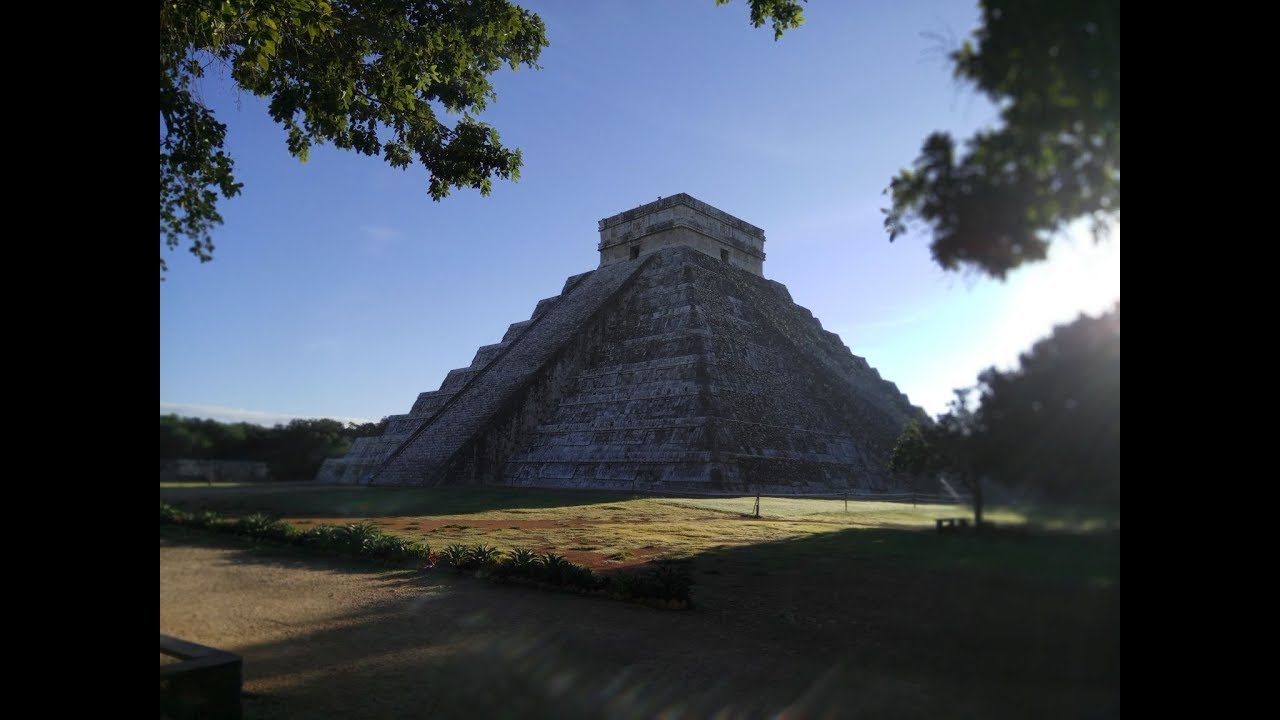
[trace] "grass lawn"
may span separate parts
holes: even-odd
[[[405,698],[429,685],[427,696],[474,708],[489,694],[460,689],[512,682],[529,675],[503,652],[482,656],[473,675],[452,676],[487,641],[542,631],[567,643],[560,669],[577,668],[587,693],[598,667],[599,693],[608,696],[613,669],[647,688],[667,688],[685,701],[700,697],[718,708],[741,702],[754,709],[743,717],[773,717],[797,696],[818,716],[871,703],[858,717],[935,717],[1034,718],[1119,717],[1119,544],[1117,535],[982,536],[935,533],[933,518],[965,516],[968,508],[851,501],[845,513],[843,501],[762,498],[762,518],[749,517],[755,498],[651,498],[612,493],[494,488],[396,489],[277,484],[226,488],[162,486],[160,499],[192,509],[277,513],[301,528],[324,522],[372,522],[397,533],[424,538],[436,551],[453,542],[555,552],[604,572],[661,556],[687,559],[694,577],[695,611],[668,613],[607,601],[459,581],[457,600],[436,603],[421,633],[444,632],[422,672],[446,679],[423,686],[422,673],[405,672],[403,686],[382,670],[361,682],[379,682],[381,696]],[[327,649],[335,658],[406,639],[418,594],[405,595],[405,615],[376,615],[377,637],[354,636]],[[324,703],[350,670],[312,669],[314,635],[298,639],[301,666],[318,680],[296,691]],[[581,714],[566,707],[562,695],[526,712],[527,717],[599,717],[598,707],[587,701]],[[310,559],[275,561],[253,549],[236,556],[235,563],[317,563]],[[1044,525],[1089,526],[1090,518],[1036,514]],[[237,589],[228,617],[258,601]],[[1002,510],[988,515],[999,523],[1021,522],[1027,516]],[[490,620],[472,627],[477,612]],[[544,667],[548,659],[540,655],[532,667]],[[324,599],[309,593],[307,607]]]
[[[211,509],[230,513],[271,512],[302,528],[321,523],[370,522],[387,531],[425,541],[436,551],[452,543],[493,545],[505,551],[520,547],[565,555],[571,560],[603,571],[643,563],[654,558],[688,558],[746,548],[753,562],[780,565],[835,558],[846,560],[879,559],[922,569],[949,569],[1010,574],[1086,582],[1106,586],[1119,580],[1119,553],[1114,543],[1065,538],[1006,539],[996,540],[968,535],[938,535],[932,531],[935,518],[970,515],[972,510],[962,506],[792,498],[762,498],[760,518],[752,517],[755,497],[703,498],[662,498],[598,491],[509,488],[370,488],[280,483],[231,487],[161,485],[161,499],[193,509]],[[1042,526],[1089,526],[1091,518],[1039,514]],[[988,519],[1005,524],[1026,523],[1026,515],[997,508],[987,513]]]

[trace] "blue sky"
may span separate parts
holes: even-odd
[[[889,242],[882,226],[883,191],[892,175],[914,160],[927,133],[942,129],[963,137],[996,119],[989,101],[953,79],[946,53],[969,37],[979,18],[976,1],[815,2],[806,7],[807,24],[774,42],[771,29],[750,27],[745,0],[719,8],[710,0],[601,1],[543,0],[519,3],[543,16],[551,45],[540,57],[541,70],[502,71],[493,78],[498,98],[483,115],[525,159],[519,182],[496,180],[490,197],[464,189],[437,203],[428,198],[425,169],[394,170],[381,160],[319,146],[304,165],[287,154],[283,131],[266,115],[264,102],[215,79],[202,85],[203,99],[228,126],[227,146],[245,190],[220,206],[226,222],[214,232],[215,260],[203,265],[184,251],[161,251],[171,267],[160,287],[160,411],[269,424],[300,416],[368,420],[406,412],[419,392],[437,388],[449,369],[468,365],[477,347],[498,341],[510,323],[528,318],[539,299],[557,294],[567,276],[597,267],[597,220],[667,195],[685,192],[766,230],[764,275],[787,285],[793,297],[931,415],[942,411],[953,387],[970,385],[987,366],[1010,367],[1034,341],[1081,312],[1098,312],[1119,298],[1119,232],[1099,247],[1081,230],[1056,243],[1049,262],[1013,272],[1006,282],[941,271],[931,260],[923,233]]]

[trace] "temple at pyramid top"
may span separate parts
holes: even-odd
[[[659,199],[599,221],[600,267],[639,258],[664,248],[681,245],[690,247],[704,254],[763,277],[764,245],[764,230],[683,193]]]

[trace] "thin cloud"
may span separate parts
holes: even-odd
[[[918,309],[913,312],[889,317],[879,320],[871,320],[850,325],[843,328],[838,332],[842,337],[853,336],[869,331],[876,330],[894,329],[917,324],[928,320],[932,313],[926,309]]]
[[[181,416],[216,420],[221,422],[232,423],[243,422],[271,427],[277,424],[285,424],[296,419],[333,419],[344,423],[351,422],[361,424],[372,421],[366,418],[335,416],[298,415],[215,405],[160,402],[160,414],[176,414]]]
[[[403,235],[402,231],[394,227],[378,225],[366,225],[361,227],[361,231],[367,239],[379,241],[389,241],[398,239]]]
[[[389,255],[402,240],[403,234],[399,228],[382,225],[365,225],[360,227],[361,237],[360,246],[363,256],[375,258],[383,258]]]

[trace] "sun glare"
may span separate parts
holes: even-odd
[[[1016,363],[1018,354],[1028,349],[1036,341],[1050,334],[1054,326],[1070,322],[1082,314],[1097,315],[1110,309],[1120,298],[1120,237],[1118,224],[1096,243],[1085,224],[1077,224],[1066,237],[1053,242],[1048,261],[1022,269],[1010,277],[1010,299],[1002,309],[993,339],[1007,355],[1006,363]]]

